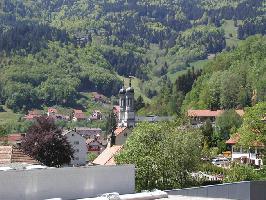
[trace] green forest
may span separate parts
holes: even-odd
[[[0,94],[1,104],[14,111],[25,113],[30,109],[56,105],[71,107],[77,105],[81,97],[80,93],[97,91],[109,97],[116,96],[124,78],[135,76],[135,87],[139,88],[140,99],[144,99],[145,104],[144,108],[138,108],[139,112],[144,114],[173,115],[180,114],[189,108],[229,109],[250,106],[260,101],[265,101],[266,85],[266,60],[266,39],[264,35],[266,30],[266,0],[163,0],[159,1],[147,0],[44,0],[2,0],[0,4]]]

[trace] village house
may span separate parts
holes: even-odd
[[[24,133],[15,133],[13,134],[9,134],[0,138],[0,143],[3,144],[7,144],[12,145],[18,147],[22,146],[21,145],[21,142],[23,138],[24,138],[26,134]]]
[[[86,165],[87,159],[87,150],[86,139],[84,138],[76,132],[74,131],[76,130],[71,130],[69,131],[65,131],[64,130],[63,135],[66,136],[68,141],[72,147],[74,151],[74,157],[71,161],[70,165],[75,166],[82,166]]]
[[[121,145],[115,145],[111,147],[107,147],[92,163],[95,165],[116,165],[115,159],[115,155],[116,155],[122,150],[123,146]]]
[[[75,131],[83,137],[87,139],[92,139],[94,138],[102,135],[102,129],[98,128],[94,128],[82,127],[78,127],[74,129],[77,130]]]
[[[125,143],[132,131],[132,130],[126,127],[117,127],[114,132],[115,138],[115,145],[121,145],[125,144]]]
[[[48,108],[47,115],[48,116],[52,118],[56,121],[61,120],[67,121],[71,118],[70,117],[65,115],[59,114],[58,110],[55,108]]]
[[[262,158],[264,148],[264,144],[260,142],[254,141],[252,146],[248,148],[245,148],[239,145],[238,143],[240,139],[240,134],[237,134],[233,136],[228,140],[227,139],[226,143],[229,147],[231,152],[231,156],[230,156],[232,161],[237,161],[243,163],[249,163],[255,166],[261,167],[259,166],[263,165]]]
[[[39,111],[35,110],[31,110],[33,111],[28,111],[28,114],[24,116],[24,119],[30,121],[32,121],[39,117],[43,116],[42,115]]]
[[[58,114],[58,110],[55,108],[49,107],[47,112],[47,116],[52,116]]]
[[[97,155],[99,155],[104,151],[107,146],[107,140],[102,139],[95,137],[97,138],[90,138],[86,140],[87,147],[88,149],[88,153],[93,153]]]
[[[73,118],[72,119],[74,122],[86,120],[87,119],[85,113],[81,110],[74,110],[73,113]]]
[[[41,164],[41,163],[31,157],[27,155],[21,150],[18,148],[14,146],[0,146],[0,164],[3,165],[7,165],[5,166],[16,163],[29,164]]]
[[[197,126],[199,127],[204,124],[207,120],[210,120],[213,124],[214,126],[217,117],[218,117],[226,110],[188,110],[187,115],[190,119],[191,125]],[[237,114],[241,116],[241,118],[244,114],[244,110],[235,110]]]
[[[90,118],[90,120],[93,120],[91,121],[96,120],[101,120],[102,119],[102,115],[101,111],[97,110],[94,110]]]
[[[102,94],[100,94],[96,92],[92,92],[92,97],[95,102],[97,102],[106,103],[107,101],[107,97],[106,97]]]

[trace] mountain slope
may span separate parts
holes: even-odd
[[[43,1],[39,0],[3,0],[0,6],[0,69],[2,76],[0,76],[0,96],[3,103],[15,110],[28,109],[45,105],[59,104],[64,105],[76,103],[79,92],[88,92],[96,90],[109,96],[117,95],[117,90],[122,84],[121,76],[135,75],[140,81],[141,93],[150,99],[157,95],[170,77],[173,83],[177,79],[179,72],[191,67],[190,63],[207,58],[226,49],[233,49],[238,42],[226,45],[229,35],[223,29],[226,20],[230,20],[233,24],[239,39],[244,39],[250,35],[258,33],[265,34],[265,1],[257,0],[165,0],[161,1],[141,0],[49,0]],[[29,91],[27,96],[25,91]]]

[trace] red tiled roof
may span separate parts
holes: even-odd
[[[117,136],[124,132],[127,128],[128,127],[117,127],[115,131],[114,132],[116,136]]]
[[[84,112],[82,110],[78,110],[74,109],[74,114],[79,114]]]
[[[17,133],[13,134],[9,134],[7,138],[8,140],[8,142],[14,142],[21,141],[24,137],[25,136],[21,133]]]
[[[57,109],[53,108],[48,108],[48,113],[58,113]]]
[[[25,115],[24,118],[24,119],[28,120],[32,120],[36,118],[41,116],[42,115],[37,115],[27,114],[29,115]]]
[[[226,141],[226,144],[230,145],[234,145],[238,143],[240,139],[241,135],[240,137],[240,134],[236,133],[238,134],[236,134],[232,136],[231,137],[230,139]],[[264,147],[264,144],[262,142],[256,141],[254,141],[251,143],[253,147]]]
[[[27,115],[23,118],[29,120],[36,118],[34,117],[36,116],[31,115]]]
[[[116,165],[114,158],[116,154],[118,154],[121,150],[123,146],[115,145],[116,146],[109,147],[104,150],[93,162],[93,164],[100,165]]]
[[[252,144],[252,146],[257,147],[264,147],[264,144],[263,143],[258,141],[254,141]]]
[[[224,111],[225,110],[218,110],[214,111],[210,110],[188,110],[187,114],[188,114],[189,117],[217,117],[221,115]],[[237,114],[238,113],[241,116],[245,115],[244,114],[244,110],[235,110]]]
[[[28,115],[40,115],[40,112],[37,110],[30,110],[32,111],[28,111]]]
[[[24,119],[28,120],[32,120],[36,118],[41,116],[41,113],[37,110],[31,110],[33,111],[28,111],[28,114],[24,116]]]
[[[17,133],[13,134],[10,134],[6,136],[0,137],[0,141],[2,142],[5,141],[10,142],[12,143],[17,142],[22,140],[24,136],[23,137],[22,133]]]
[[[191,117],[216,117],[220,115],[223,111],[219,110],[215,111],[207,110],[188,110],[188,116]]]
[[[0,164],[20,163],[35,164],[40,164],[40,162],[39,162],[27,155],[21,150],[12,146],[0,146]]]
[[[240,134],[236,134],[232,136],[231,136],[229,140],[226,141],[226,144],[233,145],[239,142],[240,138]]]
[[[80,119],[86,119],[86,117],[84,113],[75,113],[74,116],[75,118]]]

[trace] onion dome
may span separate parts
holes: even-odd
[[[125,88],[121,88],[119,91],[119,94],[125,94],[126,93],[126,89]]]
[[[129,93],[134,93],[134,88],[132,87],[130,87],[126,89],[126,92]]]
[[[131,78],[130,79],[129,86],[126,90],[127,93],[134,93],[134,88],[132,87]]]
[[[126,89],[124,87],[124,79],[123,81],[123,85],[121,89],[119,90],[119,94],[125,94],[126,93]]]

